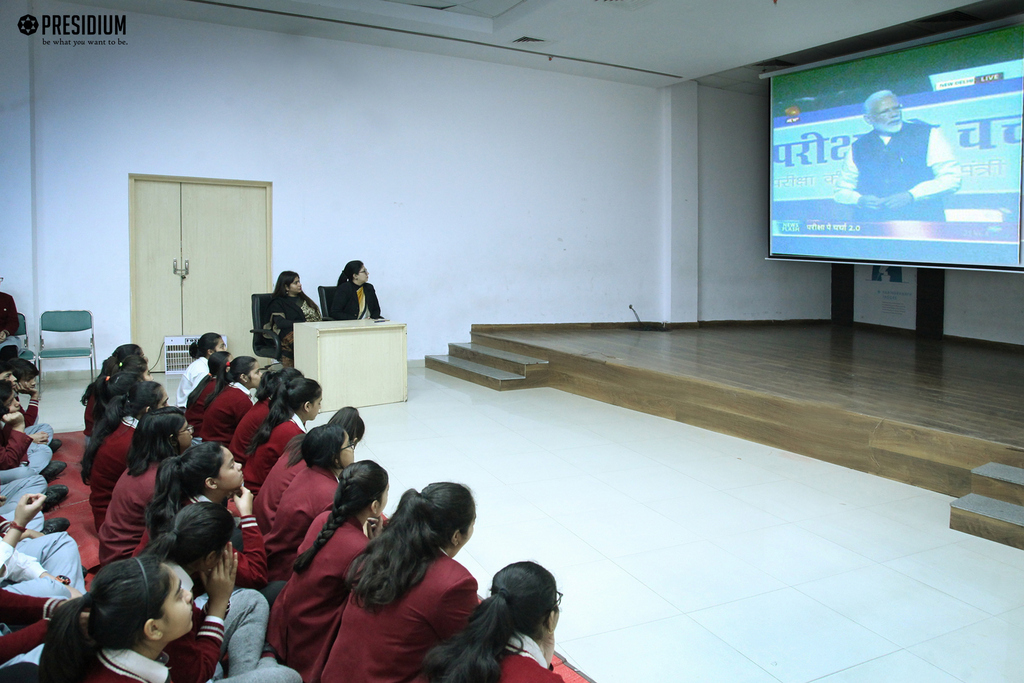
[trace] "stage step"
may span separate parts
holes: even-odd
[[[971,493],[951,503],[950,528],[1024,550],[1024,507],[974,493]]]
[[[449,355],[480,364],[485,365],[526,377],[530,377],[547,371],[548,361],[488,346],[478,343],[468,342],[470,343],[449,343]]]
[[[1024,469],[999,463],[990,463],[972,469],[972,478],[971,491],[977,494],[1019,506],[1024,506]]]
[[[426,368],[497,390],[505,390],[517,388],[522,388],[526,380],[525,376],[474,362],[450,355],[429,355],[424,358]]]

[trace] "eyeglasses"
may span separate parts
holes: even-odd
[[[352,440],[354,441],[350,441],[348,445],[343,448],[343,450],[349,450],[349,449],[354,451],[356,447],[359,442],[358,440]]]
[[[562,601],[563,595],[561,591],[556,590],[556,594],[555,609],[561,608],[560,607]]]
[[[186,424],[186,425],[183,430],[189,434],[193,434],[194,432],[194,427],[190,424]]]

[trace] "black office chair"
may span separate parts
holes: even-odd
[[[277,362],[281,361],[282,354],[280,337],[271,329],[267,329],[263,327],[269,320],[268,311],[272,296],[269,292],[264,294],[252,294],[252,315],[253,327],[250,331],[253,335],[252,346],[254,354],[259,357],[273,358]]]
[[[337,287],[335,286],[319,286],[318,289],[322,317],[324,321],[329,321],[334,319],[329,316],[329,309],[334,297]]]

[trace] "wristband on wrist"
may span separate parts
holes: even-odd
[[[15,529],[23,533],[27,531],[27,527],[21,525],[16,522],[11,521],[10,524],[10,528]]]

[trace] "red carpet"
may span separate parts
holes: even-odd
[[[85,448],[83,432],[58,433],[54,436],[63,442],[61,449],[55,454],[54,459],[65,462],[69,465],[62,474],[50,483],[66,485],[69,489],[69,495],[62,504],[47,514],[47,517],[66,517],[71,523],[68,533],[78,542],[83,567],[94,570],[98,565],[98,541],[91,508],[88,503],[89,489],[81,480],[80,462]]]
[[[556,653],[552,661],[554,672],[560,675],[566,683],[594,683],[593,681],[574,668],[569,665],[562,660],[561,656]]]

